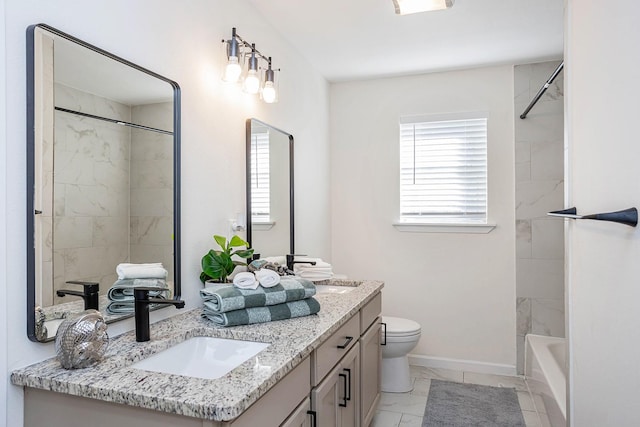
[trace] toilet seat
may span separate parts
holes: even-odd
[[[386,336],[390,338],[414,337],[421,334],[421,326],[416,322],[408,319],[386,316],[382,316],[382,322],[386,324]]]

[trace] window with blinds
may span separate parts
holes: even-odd
[[[251,204],[252,216],[251,220],[254,222],[270,222],[270,187],[269,164],[269,131],[264,132],[252,132],[251,139],[251,151],[250,155],[251,161]]]
[[[401,119],[400,128],[400,221],[407,223],[438,223],[487,224],[487,117],[476,115],[462,118],[460,116],[450,120],[421,120]]]

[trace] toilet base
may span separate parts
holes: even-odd
[[[388,358],[382,358],[381,381],[381,390],[385,392],[401,393],[413,391],[413,385],[410,376],[408,357],[406,356],[400,356],[402,357]]]

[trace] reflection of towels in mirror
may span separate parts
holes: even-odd
[[[155,297],[161,296],[169,297],[170,290],[168,288],[166,280],[162,279],[123,279],[115,282],[108,291],[107,296],[110,301],[134,301],[134,287],[155,287],[159,288],[158,291],[150,291],[148,296]]]
[[[303,257],[296,257],[294,267],[294,273],[298,276],[313,281],[322,281],[331,279],[333,276],[332,265],[319,258]],[[310,264],[306,264],[303,262],[315,262],[315,265]]]
[[[127,279],[166,279],[168,273],[161,263],[132,264],[130,263],[121,263],[116,267],[116,271],[120,280]]]
[[[135,301],[112,301],[107,305],[106,309],[107,313],[112,315],[119,314],[131,314],[135,312]],[[153,309],[159,306],[159,304],[149,304],[149,308]],[[164,299],[163,295],[157,295],[156,298]]]
[[[271,256],[273,257],[269,257],[261,258],[268,262],[275,263],[282,265],[286,264],[286,257],[284,256]]]

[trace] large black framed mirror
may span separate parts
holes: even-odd
[[[246,192],[247,214],[247,240],[256,253],[262,257],[281,256],[295,253],[294,212],[294,137],[289,133],[254,118],[253,118],[246,121]]]
[[[70,314],[84,310],[88,301],[98,300],[99,309],[108,323],[133,316],[133,305],[127,296],[125,302],[116,304],[109,290],[120,278],[115,267],[124,263],[160,263],[167,273],[163,283],[166,298],[180,296],[180,88],[176,82],[45,24],[36,24],[27,29],[27,332],[30,340],[42,342],[54,340],[58,324]],[[96,283],[100,288],[95,296]]]

